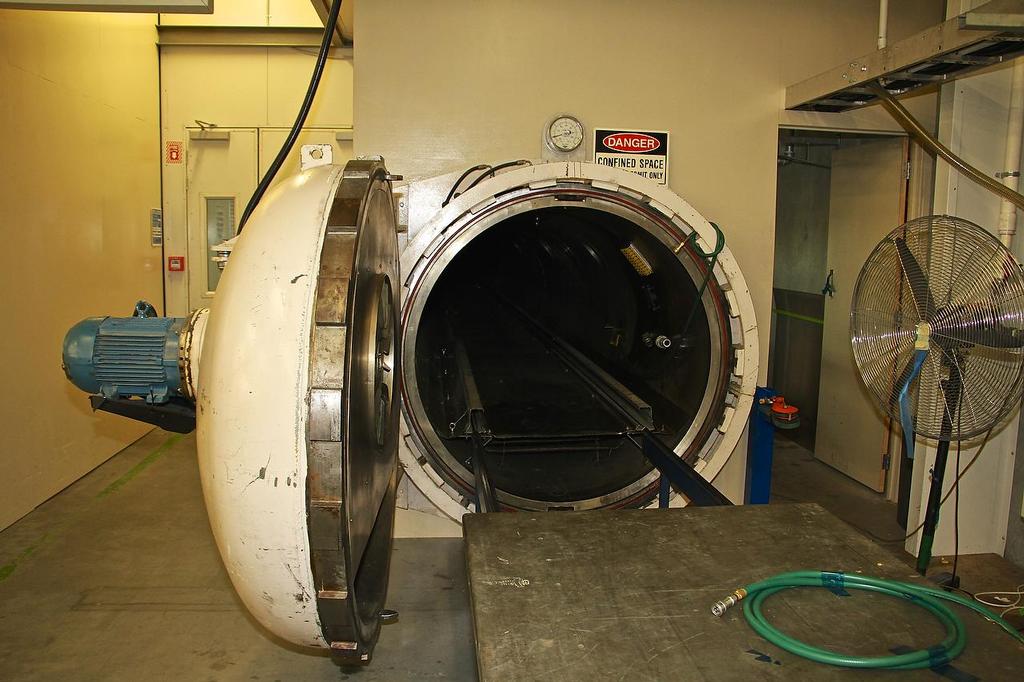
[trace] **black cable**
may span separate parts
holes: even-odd
[[[972,467],[978,459],[989,441],[991,435],[997,424],[993,424],[986,433],[978,449],[972,457],[968,464],[963,470],[959,472],[952,486],[941,499],[939,505],[940,509],[957,487],[961,480]],[[874,533],[857,524],[848,521],[846,522],[873,538],[877,541],[883,543],[890,543],[903,542],[909,539],[918,533],[924,526],[923,522],[918,525],[904,536],[899,538],[888,538],[877,535]]]
[[[324,32],[316,61],[306,93],[295,120],[280,150],[254,191],[242,214],[236,234],[240,234],[248,220],[286,159],[298,137],[311,109],[325,66],[342,4],[342,0],[333,0],[330,11],[324,25]]]
[[[940,508],[955,490],[957,495],[956,505],[958,501],[958,487],[961,479],[974,464],[984,449],[995,426],[992,426],[986,433],[979,448],[972,457],[966,468],[961,471],[959,458],[960,454],[960,441],[957,441],[957,462],[956,467],[958,473],[951,488],[940,501]],[[903,537],[886,537],[878,535],[867,528],[848,519],[844,519],[845,522],[864,534],[870,537],[880,544],[887,544],[902,543],[914,536],[925,524],[920,524]],[[785,499],[795,502],[806,501],[774,492],[771,497]],[[957,547],[954,551],[958,553],[958,524],[955,523],[955,543]],[[956,559],[954,559],[953,575],[956,576]]]
[[[494,177],[497,172],[504,169],[516,166],[525,165],[532,165],[532,162],[526,159],[520,159],[513,161],[505,162],[492,167],[491,167],[489,171],[482,173],[469,185],[463,193],[468,192],[476,186],[486,177]]]
[[[486,164],[479,164],[467,169],[462,173],[452,186],[443,202],[441,204],[442,208],[448,205],[453,198],[457,189],[466,178],[473,172],[478,171],[491,169],[492,167]]]
[[[452,199],[474,188],[487,177],[494,177],[497,172],[510,167],[524,165],[532,165],[532,162],[526,159],[520,159],[518,160],[506,162],[493,166],[482,164],[469,168],[461,174],[452,186],[442,204],[442,208],[448,205]],[[456,191],[469,175],[476,171],[482,171],[470,184],[464,191],[456,193]]]

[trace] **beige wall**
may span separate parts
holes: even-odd
[[[1020,563],[1024,562],[1024,520],[1020,518],[1024,480],[1024,467],[1015,456],[1024,433],[1020,428],[1020,414],[1014,411],[993,433],[983,452],[960,485],[959,548],[961,553],[1003,553]],[[968,162],[986,173],[993,174],[1003,169],[1012,66],[1006,64],[942,86],[938,137]],[[994,233],[997,228],[1000,199],[967,179],[943,162],[938,162],[936,169],[933,213],[954,215],[970,220]],[[919,442],[914,464],[909,523],[913,526],[923,521],[935,451],[932,442]],[[942,510],[933,548],[934,555],[952,554],[954,547],[954,517],[951,500]],[[982,4],[982,0],[948,0],[948,15],[952,16]],[[963,468],[977,452],[980,438],[963,445],[961,458]],[[1018,232],[1012,249],[1019,260],[1024,255],[1024,240],[1019,232],[1024,225],[1018,211]],[[951,453],[946,471],[944,489],[948,490],[956,476],[955,456]],[[919,536],[906,542],[906,550],[916,553]],[[1014,483],[1015,458],[1018,472]]]
[[[716,2],[667,0],[630,3],[582,0],[509,2],[498,1],[429,3],[396,0],[359,3],[355,8],[357,25],[355,102],[356,154],[383,154],[392,171],[414,178],[459,169],[477,163],[540,156],[542,126],[554,114],[564,110],[578,115],[586,125],[613,125],[671,131],[670,187],[709,218],[720,223],[751,288],[760,325],[768,329],[772,277],[777,136],[785,87],[874,48],[878,3],[874,0],[785,1],[739,0]],[[909,0],[891,4],[890,39],[895,40],[941,20],[943,8],[939,0]],[[768,343],[762,343],[761,376],[765,376]]]
[[[149,210],[159,206],[159,160],[155,16],[0,10],[0,231],[3,247],[0,251],[0,317],[5,321],[0,339],[0,385],[5,386],[0,401],[3,440],[0,449],[0,529],[13,522],[151,428],[137,422],[90,411],[86,396],[67,383],[60,366],[61,341],[68,328],[86,315],[130,314],[137,299],[146,298],[161,308],[161,253],[149,243]]]
[[[779,124],[895,129],[890,120],[874,111],[851,116],[793,115],[782,112],[784,87],[875,49],[877,0],[802,0],[709,2],[702,0],[652,0],[631,3],[585,0],[502,2],[498,0],[424,3],[407,0],[382,0],[356,4],[355,153],[383,155],[392,171],[413,178],[464,168],[477,163],[540,156],[542,126],[555,112],[576,113],[587,126],[608,125],[671,131],[670,187],[710,219],[719,222],[750,287],[761,332],[761,382],[766,377],[773,262],[777,136]],[[905,0],[892,4],[888,35],[893,42],[943,19],[942,0]],[[743,463],[735,456],[729,467]]]
[[[198,129],[196,119],[225,128],[287,128],[292,125],[306,90],[315,60],[315,50],[257,47],[163,47],[161,55],[162,140],[188,140],[188,129]],[[350,58],[332,57],[327,62],[314,105],[306,122],[306,128],[352,128],[352,107],[353,69]],[[189,253],[186,208],[186,164],[164,164],[162,172],[166,245],[168,255]],[[187,273],[169,272],[165,274],[168,315],[185,315],[189,309]]]
[[[1002,170],[1012,67],[1008,65],[943,86],[939,135],[941,140],[969,163],[989,174]],[[984,452],[960,486],[959,548],[962,553],[1002,553],[1006,544],[1010,492],[1018,434],[1018,416],[1014,416],[994,432]],[[996,232],[1000,199],[940,162],[937,166],[933,213],[959,216]],[[912,527],[923,521],[935,451],[930,441],[921,446],[919,441],[915,459],[909,522]],[[943,507],[933,549],[935,555],[952,554],[954,547],[954,516],[951,504]],[[956,476],[956,463],[951,454],[945,476],[945,489],[949,488]],[[963,444],[962,467],[978,451],[976,442]],[[1024,245],[1018,233],[1013,249],[1019,260],[1024,253]],[[916,553],[919,537],[914,537],[907,544],[907,550]],[[1023,527],[1018,517],[1011,527],[1020,537]],[[1019,515],[1019,490],[1016,504]]]

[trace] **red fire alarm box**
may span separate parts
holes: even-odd
[[[167,256],[167,270],[170,272],[185,272],[185,256]]]

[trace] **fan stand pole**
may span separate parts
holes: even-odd
[[[916,567],[919,574],[925,575],[932,556],[932,547],[936,528],[938,523],[939,509],[942,493],[943,480],[947,462],[950,442],[946,440],[941,440],[938,445],[933,469],[922,534],[922,538],[917,559]]]
[[[951,379],[939,381],[944,405],[939,441],[933,466],[930,488],[922,531],[922,538],[917,558],[916,568],[919,574],[925,575],[931,559],[935,532],[938,524],[944,478],[953,428],[952,423],[952,410],[958,410],[962,379],[958,372],[952,369]],[[953,354],[959,356],[954,349]]]

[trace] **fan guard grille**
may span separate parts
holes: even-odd
[[[1006,415],[1021,398],[1024,369],[1024,278],[1014,257],[998,240],[978,225],[952,216],[928,216],[907,222],[884,238],[869,255],[856,282],[851,309],[851,334],[854,357],[866,385],[883,410],[899,421],[898,394],[909,372],[920,322],[930,325],[929,354],[908,393],[917,434],[944,440],[965,439],[984,433]],[[909,252],[920,268],[907,258]]]

